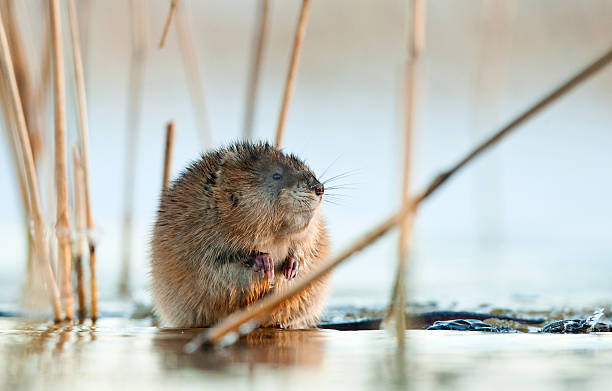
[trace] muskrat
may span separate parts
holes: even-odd
[[[266,143],[255,144],[242,142],[204,154],[201,159],[191,164],[162,194],[152,238],[152,291],[155,310],[164,324],[175,327],[203,327],[212,325],[232,312],[250,305],[273,289],[279,293],[307,274],[328,255],[329,241],[322,213],[323,186],[303,161],[293,155],[288,155]],[[293,328],[306,328],[315,326],[323,307],[329,281],[329,275],[310,285],[305,291],[286,302],[263,321],[262,326]]]

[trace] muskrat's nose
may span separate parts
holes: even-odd
[[[323,195],[324,191],[324,185],[319,183],[313,187],[313,190],[317,196],[319,196]]]

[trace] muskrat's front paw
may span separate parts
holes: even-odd
[[[291,257],[287,257],[287,258],[284,263],[283,268],[285,277],[289,280],[290,280],[296,277],[299,271],[300,265],[296,258]]]
[[[263,277],[267,276],[268,280],[273,281],[274,279],[274,264],[271,255],[267,253],[262,253],[255,256],[255,259],[253,265],[253,269],[256,271],[261,271]]]

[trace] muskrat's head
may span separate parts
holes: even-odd
[[[225,199],[218,199],[218,203],[227,205],[222,212],[226,222],[230,222],[237,228],[254,232],[271,231],[276,234],[288,234],[298,232],[306,228],[321,206],[324,188],[309,168],[300,159],[293,155],[287,155],[266,143],[253,144],[249,143],[239,143],[229,146],[221,155],[222,160],[217,178],[219,190],[216,195]]]

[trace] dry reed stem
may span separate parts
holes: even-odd
[[[476,64],[469,98],[471,102],[469,111],[468,134],[471,140],[479,140],[483,138],[488,130],[500,119],[501,106],[507,84],[508,62],[511,57],[513,26],[516,4],[516,0],[507,0],[502,2],[483,2],[480,7],[478,20],[479,28],[477,44]],[[491,157],[488,164],[474,170],[471,189],[472,193],[471,201],[475,208],[474,215],[479,242],[488,246],[497,245],[501,239],[501,223],[504,212],[502,206],[501,157]],[[482,191],[483,183],[487,183],[487,191]]]
[[[66,122],[64,65],[63,56],[61,21],[60,17],[59,0],[49,0],[53,55],[53,74],[55,137],[55,177],[57,197],[57,213],[56,234],[58,242],[58,266],[62,273],[61,286],[61,294],[64,306],[66,320],[72,320],[74,316],[74,308],[72,288],[71,271],[72,264],[71,253],[68,188],[67,167],[67,147]]]
[[[84,193],[85,195],[84,200],[86,207],[86,214],[87,226],[90,230],[94,228],[94,220],[91,205],[89,179],[89,133],[86,92],[85,79],[79,33],[79,27],[76,8],[73,0],[68,0],[68,6],[72,44],[73,60],[75,81],[77,92],[77,98],[79,125],[79,132],[81,144],[80,147],[80,155],[82,158],[83,173],[85,182]]]
[[[131,252],[133,229],[133,198],[138,152],[138,145],[144,76],[144,69],[146,54],[146,29],[144,13],[144,4],[139,0],[132,0],[131,4],[132,28],[132,49],[129,78],[127,115],[126,122],[126,133],[127,137],[125,154],[124,189],[124,198],[122,248],[122,260],[119,285],[119,293],[121,297],[130,297],[130,274]]]
[[[58,289],[49,258],[45,228],[40,200],[40,195],[31,145],[29,140],[27,127],[14,71],[4,24],[0,16],[0,70],[4,82],[8,86],[10,97],[10,109],[15,120],[20,153],[23,160],[30,204],[32,227],[34,232],[36,255],[46,282],[55,322],[61,321],[61,306]]]
[[[33,292],[31,284],[35,284],[34,245],[34,240],[30,226],[30,222],[31,214],[23,161],[19,153],[18,142],[15,129],[16,125],[16,121],[9,109],[10,101],[10,94],[4,80],[0,84],[0,103],[5,121],[5,130],[9,146],[11,156],[18,182],[18,187],[23,209],[24,224],[27,240],[26,246],[27,250],[26,263],[26,280],[24,298],[29,298]]]
[[[249,74],[249,78],[247,88],[247,98],[245,112],[244,127],[243,131],[245,140],[252,140],[253,134],[255,107],[255,103],[257,95],[257,89],[259,82],[260,72],[268,25],[269,0],[260,0],[260,6],[258,10],[258,16],[257,21],[253,55]]]
[[[253,328],[242,326],[248,323],[254,324],[257,319],[262,319],[286,300],[301,292],[313,282],[329,272],[352,255],[373,243],[405,219],[407,215],[414,213],[421,202],[432,194],[453,175],[473,159],[498,142],[521,124],[585,80],[599,71],[612,61],[612,47],[605,54],[589,65],[510,122],[492,136],[477,146],[455,165],[435,177],[423,191],[412,199],[409,206],[404,206],[400,211],[383,221],[357,240],[348,248],[303,278],[297,281],[283,293],[265,297],[248,308],[233,313],[208,330],[199,335],[187,345],[186,349],[191,352],[203,344],[217,344],[228,334],[237,332],[242,329],[246,333]]]
[[[412,8],[413,12],[412,25],[411,54],[414,58],[418,58],[424,47],[425,43],[426,21],[426,5],[425,0],[412,0]]]
[[[96,272],[96,246],[94,241],[89,241],[89,249],[90,271],[90,307],[91,305],[90,312],[92,322],[94,325],[99,316],[98,303],[98,286]]]
[[[172,120],[167,123],[166,132],[165,148],[164,159],[164,168],[162,182],[162,191],[168,188],[170,180],[171,163],[172,159],[173,148],[175,132],[175,122]]]
[[[43,109],[45,106],[49,95],[48,90],[51,78],[51,59],[52,55],[51,48],[51,37],[49,29],[45,29],[45,38],[42,49],[41,58],[40,74],[41,78],[39,85],[33,95],[33,99],[34,105],[42,117],[43,113]]]
[[[93,248],[95,254],[95,240],[93,236],[93,232],[95,225],[91,204],[91,199],[89,171],[89,132],[85,78],[77,12],[74,0],[68,0],[68,7],[70,24],[75,82],[77,90],[77,97],[79,124],[81,167],[83,180],[82,185],[84,209],[84,215],[86,219],[87,236],[89,249]],[[90,253],[90,268],[92,269],[90,274],[92,291],[91,295],[92,319],[96,319],[98,315],[97,310],[97,293],[92,290],[98,286],[95,280],[95,256],[92,258]]]
[[[86,231],[86,219],[85,192],[84,188],[85,186],[83,168],[83,163],[79,155],[79,150],[77,146],[73,144],[72,148],[73,166],[73,172],[74,208],[76,229],[74,255],[74,264],[76,277],[77,287],[78,309],[77,314],[80,322],[84,321],[86,314],[86,302],[82,263],[83,255],[87,248]]]
[[[405,112],[404,153],[403,180],[401,197],[402,203],[402,208],[409,208],[410,203],[411,181],[410,170],[411,172],[412,142],[414,133],[416,97],[418,93],[418,73],[421,53],[424,45],[425,19],[425,7],[424,0],[413,0],[410,25],[412,29],[409,42],[405,67],[404,79],[405,101],[406,105]],[[406,213],[404,218],[399,224],[398,257],[398,264],[389,309],[388,321],[393,314],[397,340],[400,348],[404,348],[406,323],[405,316],[405,276],[406,272],[413,226],[413,213]]]
[[[275,145],[278,149],[281,146],[290,103],[294,88],[297,72],[297,67],[302,48],[306,30],[310,7],[311,0],[303,0],[301,11],[296,31],[291,59],[286,81],[281,109],[276,132],[275,141]]]
[[[173,17],[174,17],[179,0],[171,0],[169,12],[167,17],[162,35],[161,40],[160,38],[159,48],[163,48],[165,44],[169,31]]]
[[[204,151],[212,146],[212,130],[210,126],[209,121],[202,78],[200,72],[199,62],[193,39],[191,22],[183,4],[178,11],[178,19],[176,25],[179,44],[188,82],[188,87],[190,92],[192,107],[196,120],[201,146]]]
[[[5,121],[5,129],[12,159],[18,181],[18,186],[24,212],[26,227],[30,226],[28,221],[30,214],[30,208],[27,190],[25,174],[21,157],[18,148],[18,142],[15,129],[16,125],[16,120],[13,116],[9,108],[10,102],[10,95],[9,88],[4,81],[0,85],[0,94],[2,106],[2,111]],[[30,251],[33,244],[30,232],[28,228],[28,247]],[[28,266],[32,262],[31,256],[28,256]],[[11,39],[11,34],[9,31],[8,35],[9,43]],[[11,22],[9,17],[9,30]],[[19,80],[17,84],[19,86]]]
[[[87,74],[88,66],[88,57],[90,40],[91,20],[92,0],[80,0],[77,11],[77,16],[76,21],[82,21],[78,23],[78,27],[80,46],[80,50],[82,54],[82,59],[83,69],[85,69],[86,79],[85,85],[88,85],[87,81],[88,73]]]
[[[30,125],[28,116],[29,102],[29,96],[31,88],[28,76],[27,61],[24,49],[24,45],[21,39],[18,25],[17,24],[17,17],[14,4],[14,0],[4,0],[7,14],[6,29],[16,77],[23,109],[26,117],[26,125]]]
[[[12,58],[25,117],[34,156],[35,165],[37,169],[41,159],[41,155],[43,148],[41,129],[38,123],[40,114],[36,110],[37,106],[33,106],[32,93],[32,83],[28,60],[25,52],[24,43],[21,39],[20,30],[18,26],[14,0],[4,0],[7,12],[7,32]]]
[[[5,128],[7,139],[9,142],[9,148],[18,182],[19,192],[24,212],[26,227],[29,225],[30,208],[25,175],[22,160],[18,150],[18,141],[15,135],[15,120],[12,116],[11,112],[8,108],[10,104],[10,96],[3,81],[1,88],[1,101],[2,111],[5,121]],[[31,241],[31,234],[28,228],[28,241]]]
[[[42,110],[33,99],[32,89],[32,75],[31,70],[28,66],[29,63],[26,57],[26,49],[21,37],[16,10],[15,0],[4,0],[3,4],[7,17],[7,33],[22,105],[24,112],[34,159],[35,167],[39,173],[43,154],[43,139],[41,122],[42,118]],[[27,273],[26,284],[35,283],[33,274],[34,270],[34,254],[32,234],[28,229],[27,249]],[[20,192],[22,192],[22,197],[27,203],[27,195],[25,185],[21,183],[23,176],[23,168],[18,171]],[[24,205],[25,216],[29,216],[28,209],[29,205]]]

